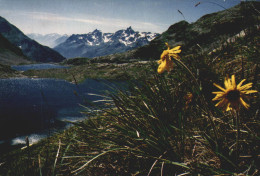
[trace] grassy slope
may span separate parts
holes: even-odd
[[[51,175],[52,172],[67,175],[78,168],[88,160],[96,155],[105,151],[111,149],[111,144],[103,141],[109,140],[107,130],[117,130],[111,126],[114,119],[110,115],[105,113],[87,120],[83,123],[32,146],[29,150],[16,150],[6,155],[2,156],[0,163],[4,162],[0,168],[1,173],[15,175],[29,172],[39,176],[40,172],[44,175]],[[185,56],[181,59],[194,73],[199,69],[198,79],[202,87],[202,93],[211,101],[212,95],[210,91],[217,90],[211,86],[213,82],[224,84],[220,79],[227,75],[236,74],[236,79],[241,81],[241,77],[247,78],[248,82],[253,82],[255,90],[260,90],[259,73],[259,59],[258,55],[259,49],[258,45],[260,37],[257,35],[252,37],[237,38],[235,43],[227,44],[211,53],[195,54]],[[83,175],[102,175],[110,173],[117,175],[129,174],[140,175],[147,174],[154,161],[146,158],[148,157],[135,157],[134,153],[128,152],[117,151],[106,154],[93,162],[84,170]],[[196,144],[199,150],[205,151],[207,153],[198,153],[200,159],[191,158],[187,155],[186,162],[190,163],[189,167],[193,167],[192,172],[204,174],[221,173],[227,173],[216,168],[221,167],[219,158],[210,151],[199,144]],[[178,79],[171,81],[174,87],[181,76],[182,79],[189,79],[182,69],[175,65],[174,70],[171,74],[165,74],[154,83],[152,77],[157,77],[156,70],[153,68],[147,70],[146,78],[142,79],[144,82],[150,80],[150,84],[157,84],[165,75],[167,79]],[[115,65],[106,65],[92,65],[84,66],[86,70],[92,69],[96,73],[99,66],[103,70],[110,69],[115,71]],[[252,105],[252,110],[246,113],[247,115],[256,113],[259,102],[259,97]],[[61,147],[59,153],[58,161],[54,168],[55,159],[59,146]],[[136,71],[142,70],[144,66],[148,66],[148,64],[143,65],[139,65],[139,69],[135,67]],[[192,114],[197,114],[196,106],[192,110]],[[255,131],[255,127],[252,132],[259,136],[259,132]],[[122,134],[115,139],[111,140],[116,142]],[[61,159],[61,156],[67,156],[68,158]],[[155,167],[153,172],[157,172],[157,167]],[[215,160],[209,164],[208,160]],[[197,162],[204,165],[196,165]],[[190,88],[184,87],[185,91]],[[146,96],[144,91],[142,96]],[[148,96],[153,95],[148,92]],[[61,139],[61,145],[58,144]],[[255,168],[254,164],[251,168]],[[242,60],[243,62],[243,70],[242,67]],[[81,66],[76,68],[81,69]],[[166,166],[165,171],[168,171]],[[257,124],[257,118],[255,122]],[[252,148],[253,146],[247,147]]]
[[[140,74],[145,73],[148,68],[149,71],[151,63],[149,62],[135,62],[133,63],[125,63],[121,64],[111,63],[89,63],[81,65],[71,65],[71,68],[67,69],[59,69],[37,70],[29,70],[24,72],[23,74],[29,77],[53,78],[64,79],[71,82],[76,82],[74,81],[80,82],[84,81],[87,78],[97,79],[120,80],[126,80],[134,76],[136,72],[139,72]]]
[[[4,78],[17,77],[24,77],[24,75],[23,75],[19,72],[12,69],[10,66],[6,65],[0,64],[0,78]]]
[[[164,171],[170,171],[172,165],[166,162],[160,161],[160,157],[184,164],[190,168],[186,170],[173,164],[174,172],[179,173],[188,172],[195,175],[199,173],[203,175],[224,174],[238,173],[243,172],[250,175],[259,174],[257,162],[259,153],[259,129],[260,125],[258,111],[260,99],[258,95],[250,101],[251,108],[247,111],[241,111],[241,126],[243,133],[241,133],[241,153],[244,157],[240,159],[239,167],[234,167],[231,162],[235,162],[234,153],[235,133],[236,129],[231,122],[233,117],[227,113],[223,113],[214,107],[211,100],[214,96],[210,93],[217,90],[212,85],[213,81],[223,86],[224,76],[235,74],[237,80],[247,79],[246,83],[253,82],[253,90],[260,90],[259,57],[259,31],[252,30],[244,37],[237,37],[234,42],[228,43],[223,41],[219,48],[210,53],[201,51],[183,56],[182,60],[195,75],[201,87],[199,92],[193,85],[194,81],[190,81],[190,76],[183,68],[176,65],[171,73],[158,76],[155,69],[148,64],[140,65],[139,68],[134,67],[130,77],[136,73],[137,78],[140,70],[145,70],[147,77],[140,79],[146,84],[140,89],[133,89],[129,97],[123,93],[119,96],[114,96],[114,101],[119,110],[100,114],[62,133],[40,142],[29,149],[29,155],[27,150],[17,150],[1,157],[0,173],[12,175],[31,173],[35,175],[49,175],[53,173],[68,175],[94,157],[115,147],[139,150],[138,157],[130,150],[123,152],[119,150],[104,154],[86,167],[82,175],[103,175],[107,174],[118,175],[130,174],[137,175],[147,175],[151,167],[155,174],[160,174],[161,167],[165,163]],[[111,79],[114,71],[122,69],[113,64],[106,65],[102,64],[88,64],[76,66],[67,73],[63,70],[57,76],[73,81],[73,74],[77,81],[82,79],[86,74],[95,78],[105,70],[111,74],[106,76]],[[213,114],[220,141],[214,141],[214,134],[207,117],[208,111]],[[192,91],[195,97],[189,108],[184,110],[186,102],[178,97],[184,97],[187,91]],[[207,111],[200,111],[206,106],[197,101],[202,93],[206,98]],[[181,150],[183,134],[178,132],[185,130],[185,148]],[[154,114],[167,119],[158,121],[153,119]],[[222,152],[221,147],[226,150],[222,153],[230,160],[223,159],[218,152]],[[58,161],[54,166],[56,155],[60,145]],[[183,158],[175,157],[176,151],[182,154]],[[43,72],[36,73],[32,72],[31,75],[48,74]],[[215,142],[221,142],[220,148],[216,148]],[[186,123],[182,125],[181,117],[185,117]],[[172,155],[168,155],[167,150],[172,151],[174,148]],[[152,167],[157,158],[159,164]],[[126,67],[123,72],[125,74],[130,69]],[[149,143],[149,141],[155,140],[159,143]],[[195,140],[193,135],[201,138]],[[169,136],[167,130],[172,130]],[[137,121],[129,121],[133,118]],[[68,158],[60,158],[64,155]],[[147,66],[151,68],[142,69]],[[168,128],[168,124],[173,125]],[[61,139],[61,145],[58,144]],[[175,101],[176,96],[178,101]]]

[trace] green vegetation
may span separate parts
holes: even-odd
[[[183,54],[180,60],[171,58],[174,64],[172,71],[161,74],[157,73],[157,64],[153,61],[149,63],[127,63],[122,65],[113,63],[86,63],[74,66],[66,71],[62,70],[57,75],[72,81],[77,81],[87,77],[96,78],[94,77],[113,78],[113,72],[116,79],[124,77],[119,75],[126,75],[130,84],[128,90],[119,90],[108,95],[107,107],[98,112],[92,114],[85,110],[89,118],[83,122],[75,123],[75,126],[61,133],[23,150],[19,149],[0,157],[0,173],[4,175],[61,175],[207,175],[259,175],[260,145],[260,124],[259,115],[260,99],[259,92],[260,88],[259,69],[259,29],[254,26],[243,30],[244,35],[223,38],[219,45],[212,50],[197,49],[192,53],[185,53],[185,48],[181,48]],[[216,106],[212,99],[216,96],[212,92],[220,91],[212,85],[215,83],[223,87],[224,81],[227,95],[223,99],[227,101],[221,104],[231,104],[232,110],[226,111]],[[229,95],[235,88],[225,78],[235,74],[237,84],[245,78],[244,89],[235,90],[235,94]],[[27,71],[27,75],[37,75],[44,74],[48,76],[53,76],[44,71]],[[249,109],[244,108],[241,102],[241,97],[250,105]],[[47,71],[53,75],[56,71]],[[259,91],[252,91],[248,93],[247,89]],[[170,47],[174,47],[169,40]],[[165,44],[164,47],[160,52],[166,49]]]
[[[248,110],[242,107],[233,115],[230,111],[226,112],[214,106],[212,92],[219,91],[213,86],[213,82],[222,86],[226,75],[236,75],[237,84],[246,77],[246,83],[253,82],[253,90],[260,90],[259,73],[259,61],[257,53],[260,48],[256,46],[260,39],[254,32],[243,37],[237,37],[233,43],[228,43],[210,53],[200,53],[188,55],[181,58],[181,62],[174,60],[174,66],[172,72],[159,75],[156,70],[157,64],[146,64],[135,68],[137,73],[146,66],[150,67],[143,77],[138,76],[138,83],[133,81],[128,91],[122,91],[109,95],[113,101],[107,108],[96,114],[92,114],[88,120],[77,124],[68,130],[23,150],[16,150],[1,157],[1,173],[9,175],[25,175],[29,173],[35,175],[71,175],[75,174],[84,175],[147,175],[169,174],[206,175],[237,174],[258,175],[259,161],[260,123],[258,114],[260,99],[256,94],[250,99],[244,99],[251,106]],[[93,65],[91,64],[93,70],[98,70]],[[187,68],[183,67],[182,62]]]
[[[23,76],[19,74],[20,73],[16,71],[11,68],[10,66],[6,65],[0,64],[0,78],[6,78],[15,77],[19,77]]]
[[[144,74],[145,74],[146,70],[150,70],[150,64],[147,62],[135,62],[131,63],[124,63],[120,64],[112,63],[89,63],[77,65],[71,65],[71,68],[65,69],[59,69],[37,70],[30,70],[23,72],[23,75],[30,77],[53,78],[64,79],[71,82],[81,82],[85,80],[87,78],[97,79],[120,80],[127,80],[132,77],[138,72],[140,73],[140,76]]]

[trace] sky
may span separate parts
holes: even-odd
[[[0,16],[4,18],[17,27],[26,34],[32,33],[47,34],[51,33],[68,34],[83,34],[91,32],[97,28],[103,32],[114,32],[121,29],[125,29],[130,26],[136,31],[145,32],[152,32],[161,33],[165,31],[173,24],[182,20],[185,20],[191,23],[196,21],[197,19],[206,14],[215,12],[229,8],[239,4],[241,0],[0,0]],[[195,5],[200,2],[200,3],[196,8]]]

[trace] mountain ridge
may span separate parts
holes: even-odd
[[[60,62],[66,58],[62,56],[57,52],[46,46],[41,45],[35,41],[26,36],[24,33],[15,26],[7,21],[6,19],[0,16],[0,34],[1,34],[13,44],[21,49],[24,55],[31,59],[31,60],[39,62]]]
[[[142,32],[134,31],[131,26],[124,30],[119,30],[114,33],[104,33],[100,30],[96,29],[93,31],[86,34],[73,34],[64,42],[53,48],[67,58],[80,57],[87,57],[92,58],[97,56],[101,56],[115,53],[122,52],[147,44],[159,34],[155,33],[147,32]]]
[[[23,54],[22,50],[18,47],[17,47],[11,43],[4,37],[0,34],[0,63],[3,64],[8,65],[19,64],[30,63],[29,59]]]
[[[257,29],[259,34],[259,28],[255,27],[260,25],[259,20],[260,2],[241,2],[241,3],[229,9],[209,14],[203,16],[194,23],[189,23],[185,21],[181,21],[172,25],[164,32],[158,36],[148,44],[132,50],[123,53],[119,53],[112,55],[105,56],[92,58],[89,62],[127,62],[133,60],[155,60],[159,59],[161,52],[166,49],[165,42],[167,42],[172,47],[179,45],[181,45],[182,51],[181,55],[191,54],[195,52],[207,51],[209,52],[215,49],[220,47],[223,40],[227,40],[235,36],[244,31],[245,32],[252,28]]]

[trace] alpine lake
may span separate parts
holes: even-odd
[[[0,79],[0,151],[5,151],[16,146],[22,147],[26,144],[25,140],[27,136],[30,143],[34,143],[55,133],[71,126],[71,122],[75,122],[83,120],[87,118],[86,114],[81,112],[88,111],[95,111],[100,109],[108,92],[115,91],[119,87],[124,87],[125,83],[121,81],[112,81],[87,79],[82,83],[78,84],[74,84],[64,80],[59,79],[41,78],[11,78],[7,79]],[[51,64],[35,64],[31,65],[14,66],[11,68],[21,71],[32,69],[64,68],[63,66]]]

